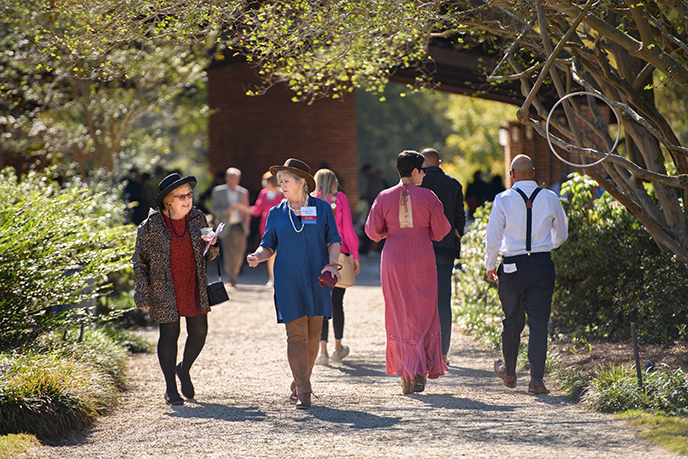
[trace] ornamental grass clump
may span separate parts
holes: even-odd
[[[673,370],[664,364],[642,373],[642,388],[638,383],[637,374],[634,367],[628,368],[616,365],[610,365],[605,367],[600,367],[592,372],[587,374],[573,370],[562,370],[557,372],[560,389],[572,395],[576,393],[582,393],[581,400],[584,404],[597,411],[617,413],[632,410],[641,410],[671,415],[688,416],[688,374],[680,368]],[[587,379],[587,385],[583,386]],[[566,374],[570,375],[567,380]]]
[[[680,368],[673,370],[663,364],[646,374],[643,381],[645,391],[647,395],[647,405],[650,410],[662,412],[666,414],[671,414],[684,416],[688,415],[688,373]]]
[[[611,413],[615,413],[635,409],[643,409],[645,404],[643,391],[638,388],[638,383],[634,373],[622,366],[612,364],[607,366],[598,368],[581,398],[582,403],[597,411]]]
[[[127,351],[115,342],[106,332],[99,328],[86,328],[80,343],[78,329],[63,334],[56,332],[45,336],[34,348],[41,353],[50,353],[66,359],[72,358],[78,361],[89,365],[111,377],[118,390],[124,390],[126,386],[125,364],[127,357]]]
[[[43,440],[51,440],[62,438],[67,434],[84,428],[91,424],[95,417],[104,413],[116,402],[117,391],[111,377],[90,365],[78,361],[74,358],[64,358],[57,355],[24,354],[22,355],[3,355],[0,359],[5,365],[4,375],[0,379],[0,434],[21,433],[30,433]]]

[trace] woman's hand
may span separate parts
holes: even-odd
[[[274,254],[274,250],[267,248],[263,246],[259,246],[257,250],[254,253],[247,255],[246,259],[250,267],[255,268],[259,263],[268,259]]]
[[[217,234],[215,234],[212,239],[213,240],[207,239],[207,236],[201,236],[201,240],[202,239],[207,242],[210,241],[211,241],[211,245],[216,245],[217,243]]]
[[[358,275],[360,272],[360,263],[358,259],[354,259],[354,275]]]
[[[247,261],[250,267],[253,268],[257,266],[258,266],[261,261],[258,255],[254,252],[254,253],[247,255]]]
[[[321,270],[321,274],[322,274],[327,271],[329,271],[333,276],[333,277],[337,279],[337,282],[341,281],[341,274],[340,274],[338,269],[340,265],[339,265],[335,263],[330,263],[332,264],[327,265]]]

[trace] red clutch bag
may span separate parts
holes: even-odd
[[[336,277],[334,277],[330,271],[325,271],[325,272],[321,274],[318,278],[320,288],[321,287],[322,287],[326,284],[331,287],[333,288],[337,284],[337,280]]]

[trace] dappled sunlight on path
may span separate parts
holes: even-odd
[[[207,345],[192,370],[197,399],[174,408],[163,404],[164,381],[154,354],[133,357],[130,375],[132,389],[123,395],[122,404],[111,414],[101,419],[90,431],[59,446],[40,446],[29,454],[34,458],[274,458],[390,458],[420,456],[431,458],[459,457],[478,458],[612,458],[637,459],[678,457],[643,442],[638,432],[609,416],[588,412],[566,401],[564,395],[532,396],[527,393],[527,375],[521,373],[517,389],[506,389],[491,370],[496,353],[482,348],[455,329],[450,357],[451,365],[446,376],[428,382],[424,393],[402,396],[398,378],[385,375],[384,307],[379,282],[379,257],[362,256],[363,272],[358,285],[346,290],[345,301],[346,324],[344,342],[351,347],[351,354],[341,362],[315,367],[312,381],[315,395],[312,409],[295,411],[288,398],[291,378],[287,362],[284,326],[276,323],[271,288],[265,288],[266,272],[245,267],[238,287],[230,290],[231,302],[213,308]],[[145,333],[154,341],[158,332],[151,330]]]

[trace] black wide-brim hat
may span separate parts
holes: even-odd
[[[192,176],[181,177],[181,175],[177,173],[173,173],[164,178],[158,185],[159,192],[155,200],[155,204],[159,209],[163,210],[163,199],[173,190],[185,184],[189,184],[193,190],[197,183],[196,177]]]
[[[310,173],[310,167],[304,162],[295,158],[291,158],[286,160],[283,166],[276,165],[269,168],[269,170],[276,179],[278,171],[288,171],[296,174],[305,179],[310,192],[315,191],[315,181],[313,177]]]

